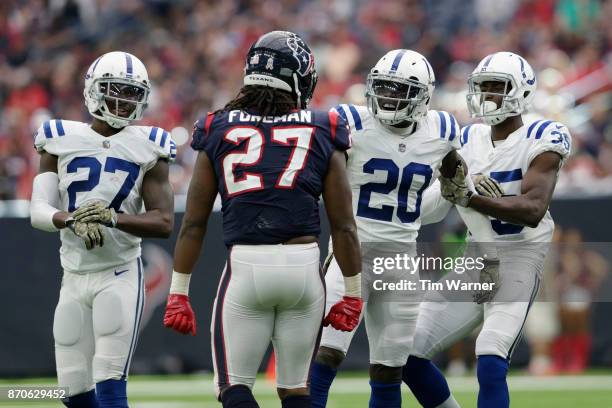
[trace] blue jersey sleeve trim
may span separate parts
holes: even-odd
[[[530,138],[531,134],[531,133],[535,127],[536,126],[540,123],[542,122],[542,120],[538,120],[534,122],[529,126],[527,133],[527,138]]]
[[[361,119],[357,110],[353,105],[348,105],[352,116],[355,123],[355,126],[356,130],[361,130],[362,128],[362,124]]]
[[[348,119],[346,112],[342,106],[340,105],[339,105],[335,107],[336,110],[339,114],[347,123],[349,122]]]
[[[501,183],[516,181],[522,179],[522,169],[515,169],[508,171],[499,171],[490,173],[490,177]]]
[[[176,145],[174,141],[170,140],[170,156],[171,158],[175,158],[176,156]]]
[[[470,129],[473,125],[472,123],[464,128],[460,139],[461,145],[463,146],[468,143],[469,137],[469,133]]]
[[[64,136],[65,134],[65,133],[62,122],[60,119],[56,119],[55,121],[56,127],[58,134],[58,136]]]
[[[456,131],[457,123],[453,115],[449,114],[451,127],[450,138],[449,136],[449,141],[453,141],[456,136]]]
[[[439,111],[438,113],[440,120],[440,138],[444,139],[446,135],[446,119],[444,113]]]
[[[160,145],[163,149],[165,147],[167,136],[168,138],[168,132],[164,130],[162,134]]]
[[[156,136],[158,128],[157,127],[153,127],[150,132],[149,136],[149,140],[155,142],[156,138]]]
[[[53,136],[50,125],[50,121],[45,121],[43,124],[43,128],[45,135],[46,138],[52,138]]]
[[[540,125],[536,133],[535,139],[540,139],[542,136],[544,131],[552,122],[553,121],[550,120],[546,121]]]

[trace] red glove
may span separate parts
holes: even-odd
[[[196,326],[195,315],[190,304],[189,296],[180,294],[169,294],[167,301],[165,313],[163,322],[166,327],[171,328],[183,334],[191,333],[194,337],[196,334]]]
[[[342,300],[333,305],[327,316],[323,322],[323,326],[331,325],[334,329],[342,331],[353,331],[358,325],[363,304],[363,300],[360,298],[348,296],[343,296]]]

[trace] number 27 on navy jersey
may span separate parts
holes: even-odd
[[[329,160],[334,150],[346,151],[351,145],[347,124],[339,115],[322,111],[300,110],[283,116],[262,118],[242,111],[234,110],[209,115],[195,123],[192,146],[196,150],[202,150],[207,154],[214,168],[220,193],[222,197],[225,241],[227,245],[240,243],[251,244],[280,243],[298,235],[319,235],[318,199],[322,191]]]

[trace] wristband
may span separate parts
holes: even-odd
[[[345,296],[355,297],[360,298],[362,297],[361,284],[361,273],[356,274],[356,275],[348,277],[344,276],[345,292]]]
[[[190,280],[191,278],[191,274],[187,274],[178,272],[173,270],[171,283],[169,293],[172,294],[179,294],[183,295],[188,296]]]

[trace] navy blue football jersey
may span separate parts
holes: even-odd
[[[279,244],[297,236],[311,235],[318,236],[320,232],[319,201],[330,158],[335,150],[345,151],[350,148],[350,138],[348,126],[345,120],[334,111],[298,110],[283,116],[262,118],[240,110],[232,110],[209,115],[195,122],[192,144],[192,149],[205,151],[214,167],[222,200],[224,239],[225,245],[244,244]]]

